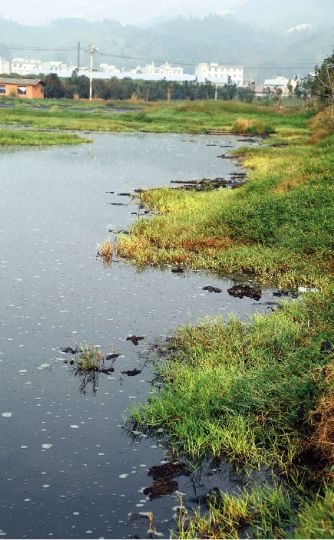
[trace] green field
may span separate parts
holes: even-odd
[[[60,100],[29,101],[25,102],[15,100],[11,102],[7,100],[4,104],[13,106],[7,107],[0,107],[0,126],[15,126],[83,131],[135,131],[165,133],[169,132],[182,133],[204,133],[209,130],[225,129],[232,130],[236,120],[240,117],[260,122],[263,128],[270,127],[284,133],[287,129],[299,132],[306,123],[310,113],[291,108],[289,115],[278,114],[274,107],[244,104],[237,102],[176,102],[169,105],[165,103],[129,103],[125,102],[109,103],[92,103],[84,101]],[[117,112],[119,107],[143,107],[140,111],[135,110],[130,112]]]

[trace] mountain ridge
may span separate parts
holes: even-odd
[[[27,26],[0,18],[0,56],[10,59],[17,57],[38,57],[44,60],[57,60],[76,64],[76,51],[77,41],[82,43],[82,62],[87,63],[86,49],[91,41],[100,49],[96,64],[104,62],[114,64],[120,67],[133,67],[154,61],[158,63],[166,60],[184,65],[185,71],[193,72],[195,64],[202,62],[233,63],[244,65],[246,69],[246,78],[258,81],[273,75],[304,75],[313,70],[315,64],[320,63],[324,57],[332,52],[334,41],[331,24],[324,28],[313,27],[312,22],[298,24],[312,24],[312,29],[287,33],[289,27],[270,29],[260,28],[245,21],[238,21],[234,15],[210,15],[203,18],[193,17],[179,17],[156,24],[148,28],[122,24],[113,20],[107,20],[96,22],[73,18],[58,19],[44,26]]]

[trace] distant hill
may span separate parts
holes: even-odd
[[[90,22],[79,19],[61,19],[41,27],[26,26],[0,18],[0,56],[10,59],[14,57],[36,57],[45,60],[60,60],[76,64],[76,45],[80,40],[83,50],[91,42],[95,43],[101,53],[110,53],[114,56],[99,55],[96,60],[97,65],[102,62],[115,64],[119,67],[132,67],[154,61],[158,63],[166,60],[183,64],[186,72],[194,72],[194,64],[201,62],[236,63],[246,66],[246,77],[261,83],[266,77],[274,75],[305,75],[327,55],[332,52],[334,45],[334,17],[328,18],[319,15],[312,18],[314,2],[310,0],[295,0],[289,4],[286,0],[266,0],[267,12],[257,15],[264,0],[244,0],[244,4],[232,15],[224,16],[212,15],[202,19],[193,17],[187,18],[182,17],[158,23],[146,28],[120,24],[114,21]],[[306,29],[287,32],[287,30],[302,24],[309,24]],[[271,28],[266,27],[265,22],[271,13]],[[272,24],[274,5],[276,10],[275,25]],[[87,63],[86,55],[82,50],[82,63]],[[331,5],[332,0],[322,0],[322,4]],[[297,10],[301,15],[297,18],[295,4],[300,6]],[[29,47],[41,48],[43,50],[28,50]],[[47,51],[46,47],[60,50]],[[26,46],[27,50],[21,50],[19,46]],[[8,48],[4,45],[16,45]],[[262,67],[256,68],[259,63]]]
[[[334,26],[334,4],[333,0],[241,0],[236,6],[234,14],[237,19],[249,23],[254,24],[258,27],[274,28],[277,30],[285,30],[303,23],[308,23],[312,24],[314,28]]]

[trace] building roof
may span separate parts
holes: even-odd
[[[44,82],[40,79],[29,79],[9,78],[0,78],[0,84],[7,84],[22,85],[35,86],[41,83],[42,84],[44,85]]]

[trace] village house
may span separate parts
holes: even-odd
[[[29,98],[40,99],[44,99],[44,83],[39,79],[29,79],[7,78],[0,78],[0,96]]]

